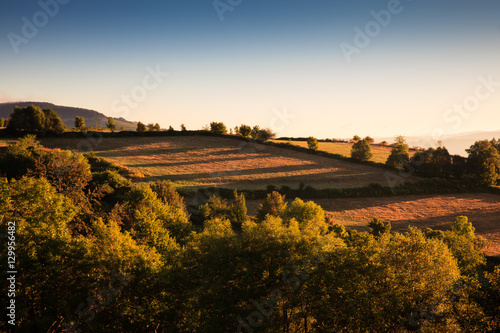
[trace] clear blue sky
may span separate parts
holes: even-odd
[[[446,134],[477,130],[498,130],[500,126],[500,82],[500,48],[500,2],[496,0],[465,1],[461,0],[378,1],[232,0],[209,1],[189,0],[152,1],[102,0],[67,0],[29,1],[0,0],[0,102],[34,100],[94,109],[110,116],[159,123],[164,127],[178,128],[182,122],[190,129],[197,129],[212,121],[224,121],[229,127],[243,123],[272,128],[283,136],[350,137],[355,134],[376,136],[411,135],[429,135],[437,129]],[[453,106],[469,103],[464,111]],[[155,80],[149,72],[161,71]],[[357,37],[356,27],[367,36]],[[482,84],[480,77],[494,84]],[[372,13],[379,13],[379,22]]]

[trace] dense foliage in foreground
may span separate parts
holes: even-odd
[[[474,229],[466,217],[458,217],[447,231],[409,229],[403,234],[390,232],[390,223],[376,219],[370,223],[371,233],[347,232],[341,225],[330,223],[319,205],[297,199],[288,204],[278,192],[270,193],[263,202],[256,219],[247,217],[244,195],[235,193],[231,201],[214,196],[199,208],[200,223],[193,224],[182,198],[166,181],[138,188],[120,174],[123,170],[93,155],[83,156],[74,152],[44,149],[31,136],[11,146],[0,159],[0,170],[6,177],[0,183],[0,212],[2,230],[7,230],[7,221],[16,222],[16,245],[18,276],[16,328],[26,332],[154,332],[407,332],[486,332],[500,329],[500,267],[487,274],[482,271],[485,260],[481,252],[481,240],[474,235]],[[6,263],[6,252],[3,246],[0,259]]]

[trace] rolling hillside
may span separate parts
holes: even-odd
[[[51,109],[59,114],[64,124],[69,128],[74,128],[75,117],[78,116],[83,117],[87,126],[93,126],[104,127],[107,122],[107,116],[94,110],[73,107],[61,106],[45,102],[16,102],[12,103],[0,103],[0,118],[8,119],[14,110],[15,106],[24,107],[32,104],[43,109]],[[123,118],[114,118],[116,126],[119,130],[123,124],[126,130],[135,130],[137,126],[136,123],[128,121]]]
[[[285,185],[297,188],[301,182],[316,188],[359,187],[374,183],[386,184],[385,169],[356,164],[281,148],[227,138],[200,136],[168,136],[162,137],[105,138],[95,144],[94,151],[97,155],[129,168],[135,172],[145,176],[139,181],[146,182],[164,179],[169,179],[178,187],[218,186],[249,189],[264,188],[270,184],[278,186]],[[79,145],[82,146],[82,139],[72,139],[48,138],[40,141],[46,146],[52,148],[76,149]],[[409,177],[404,180],[411,181],[417,178]]]
[[[324,151],[328,153],[337,154],[347,157],[350,157],[351,150],[353,143],[341,142],[327,142],[320,141],[318,144],[318,148],[320,151]],[[371,149],[373,154],[372,161],[380,163],[385,163],[387,159],[391,152],[391,147],[377,144],[372,144]],[[286,140],[277,139],[272,141],[279,143],[289,143],[300,147],[307,148],[308,146],[306,141],[302,141],[294,140],[290,142]],[[410,157],[417,151],[414,149],[410,149]]]
[[[101,138],[94,139],[91,143],[96,154],[130,169],[137,177],[135,181],[144,183],[164,179],[171,180],[178,188],[193,188],[209,186],[217,186],[242,189],[263,189],[268,185],[298,187],[301,182],[316,188],[360,187],[375,182],[386,186],[385,169],[355,164],[343,161],[282,148],[248,142],[227,138],[194,135],[187,136]],[[487,240],[486,254],[500,257],[500,229],[498,223],[498,213],[500,209],[500,197],[494,194],[476,193],[466,194],[434,195],[417,195],[371,198],[314,199],[330,216],[332,221],[362,231],[368,230],[367,226],[372,217],[390,220],[394,231],[403,231],[409,226],[447,230],[457,215],[466,215],[476,228],[476,232]],[[87,147],[85,138],[43,138],[41,143],[49,148],[76,149],[80,147]],[[249,215],[255,215],[262,200],[247,200]],[[408,177],[409,182],[417,177]]]

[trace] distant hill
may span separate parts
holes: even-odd
[[[15,106],[24,107],[32,104],[43,109],[51,109],[58,113],[65,125],[69,128],[74,128],[75,116],[84,117],[86,126],[92,126],[105,127],[107,120],[107,116],[97,111],[88,109],[73,107],[55,105],[55,104],[44,102],[33,102],[28,102],[0,103],[0,118],[8,119],[14,110]],[[135,130],[137,126],[136,123],[128,121],[121,117],[119,118],[113,118],[118,130],[123,125],[126,130]]]

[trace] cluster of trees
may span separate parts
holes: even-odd
[[[30,105],[23,108],[16,107],[11,115],[7,124],[7,129],[10,134],[17,135],[27,133],[41,135],[55,135],[63,133],[65,131],[66,127],[57,113],[51,109],[42,109],[34,105]]]
[[[430,148],[417,151],[414,155],[410,157],[409,146],[403,136],[397,136],[385,164],[394,169],[413,174],[425,177],[435,177],[460,179],[467,175],[473,178],[481,185],[497,185],[500,181],[500,140],[483,140],[475,142],[470,148],[466,150],[468,154],[467,158],[457,155],[451,155],[445,147]],[[351,158],[358,161],[370,161],[373,155],[371,148],[374,139],[368,136],[362,139],[356,134],[352,140],[353,144],[351,148]],[[318,150],[318,140],[313,137],[308,137],[307,142],[308,148],[315,151]]]
[[[479,184],[486,185],[497,185],[500,179],[500,142],[495,139],[490,140],[481,140],[476,142],[467,149],[468,157],[466,158],[456,155],[450,155],[448,151],[445,147],[431,148],[417,152],[410,158],[408,150],[408,146],[403,137],[398,137],[389,157],[386,164],[397,169],[412,172],[418,175],[429,177],[454,178],[461,178],[467,175],[473,177]]]
[[[137,132],[156,131],[160,131],[161,129],[160,125],[157,122],[156,124],[150,123],[147,125],[141,122],[138,122],[136,130]]]
[[[236,192],[229,201],[214,196],[199,208],[199,223],[193,223],[183,199],[167,181],[138,187],[122,176],[118,167],[94,155],[83,156],[74,152],[44,149],[33,137],[27,137],[8,147],[7,153],[0,157],[0,172],[7,177],[0,180],[0,205],[1,227],[6,230],[7,221],[15,221],[17,265],[22,283],[16,291],[16,322],[20,331],[179,332],[407,332],[486,332],[500,329],[500,267],[479,278],[485,259],[481,252],[481,240],[475,236],[472,224],[464,217],[458,217],[447,231],[409,229],[406,233],[392,233],[388,222],[375,219],[370,223],[371,233],[350,231],[328,219],[319,205],[296,198],[290,203],[278,192],[271,192],[261,205],[255,218],[248,216],[244,196]],[[0,259],[6,262],[6,251],[3,247]]]
[[[223,122],[211,122],[210,127],[205,129],[210,132],[215,134],[224,135],[228,134],[235,135],[245,138],[249,139],[258,140],[264,142],[275,138],[276,134],[271,129],[265,128],[261,129],[260,126],[256,125],[252,127],[248,125],[242,124],[239,126],[234,127],[234,131],[233,129],[228,130],[226,126]]]

